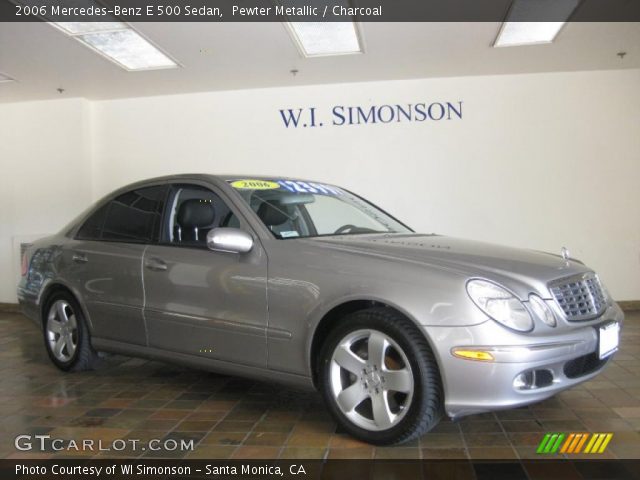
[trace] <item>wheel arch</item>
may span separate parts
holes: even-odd
[[[84,306],[80,299],[80,297],[77,292],[75,292],[73,288],[63,282],[57,281],[50,281],[43,289],[39,297],[39,303],[40,321],[43,326],[47,313],[45,309],[51,296],[59,292],[65,292],[72,296],[79,306],[86,321],[86,325],[88,326],[90,335],[92,332],[92,327],[91,322]]]
[[[321,318],[317,323],[313,332],[308,358],[310,370],[314,387],[318,388],[318,367],[319,353],[324,343],[332,329],[339,323],[341,319],[350,314],[359,311],[371,308],[378,307],[386,308],[392,310],[418,329],[425,337],[434,355],[440,374],[441,381],[444,383],[444,378],[437,352],[428,333],[415,318],[399,307],[391,303],[379,299],[364,298],[345,300],[329,309]]]

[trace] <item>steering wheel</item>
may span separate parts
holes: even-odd
[[[345,233],[354,229],[355,229],[359,228],[352,224],[347,224],[338,228],[334,233],[335,234],[340,234]]]

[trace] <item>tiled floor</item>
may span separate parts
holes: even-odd
[[[622,337],[621,350],[603,373],[594,380],[531,407],[469,417],[457,423],[445,420],[433,431],[413,443],[397,447],[373,447],[338,432],[317,394],[285,389],[277,386],[188,369],[150,361],[115,356],[106,358],[102,367],[93,372],[63,374],[48,361],[38,329],[21,315],[1,313],[0,321],[0,458],[95,456],[137,456],[171,458],[320,458],[525,459],[537,457],[535,450],[545,432],[613,432],[614,436],[602,458],[640,458],[640,313],[628,314]],[[104,447],[114,439],[194,439],[195,450],[190,452],[134,450],[129,445],[122,452],[76,451],[41,453],[19,452],[14,446],[14,437],[21,434],[47,434],[57,438],[102,440]]]

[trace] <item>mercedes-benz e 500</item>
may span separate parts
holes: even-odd
[[[204,369],[319,389],[335,419],[354,436],[378,445],[405,442],[432,429],[443,415],[454,417],[536,403],[598,374],[616,352],[623,315],[594,271],[565,252],[557,255],[435,235],[420,234],[360,196],[330,184],[292,179],[201,175],[162,177],[129,185],[104,198],[55,235],[35,242],[25,253],[18,297],[25,313],[39,324],[50,360],[64,371],[93,368],[97,350],[158,359]]]

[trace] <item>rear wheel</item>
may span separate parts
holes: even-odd
[[[89,333],[83,313],[74,297],[66,292],[56,292],[49,298],[44,310],[43,329],[45,345],[50,358],[57,367],[65,371],[75,371],[88,370],[94,367],[97,357],[96,353],[91,346]]]
[[[344,318],[341,324],[329,335],[321,351],[321,386],[325,400],[337,421],[352,435],[367,442],[383,445],[406,442],[425,433],[437,424],[442,415],[442,391],[438,367],[424,335],[413,325],[395,311],[385,308],[373,308],[354,313]]]

